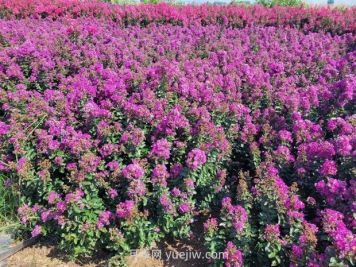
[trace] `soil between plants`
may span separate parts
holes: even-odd
[[[203,223],[210,216],[206,213],[198,217],[192,225],[192,230],[193,234],[191,238],[182,240],[171,237],[168,237],[157,244],[157,248],[161,253],[161,260],[150,256],[151,250],[148,254],[143,250],[138,250],[135,256],[130,256],[125,259],[130,267],[204,267],[208,265],[205,255],[207,251],[204,247],[203,230]],[[107,267],[107,261],[111,256],[104,252],[98,252],[90,258],[81,258],[76,261],[67,261],[65,254],[56,248],[57,241],[53,238],[49,237],[43,237],[35,244],[25,248],[7,259],[8,267],[77,267],[81,266],[88,267]],[[193,258],[190,253],[200,253],[200,257]],[[183,253],[185,258],[179,257],[177,253]]]

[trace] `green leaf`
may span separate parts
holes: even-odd
[[[268,258],[272,259],[276,257],[276,252],[272,251],[274,252],[271,252],[269,255],[268,253]]]

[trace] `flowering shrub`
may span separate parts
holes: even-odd
[[[181,5],[175,6],[164,3],[141,5],[134,4],[130,5],[112,5],[96,0],[4,0],[0,0],[0,18],[49,18],[55,20],[61,17],[74,18],[82,17],[101,18],[107,20],[112,21],[121,26],[136,25],[145,26],[152,23],[159,24],[186,25],[187,26],[192,24],[211,25],[220,25],[243,28],[249,25],[294,27],[308,31],[322,31],[335,33],[356,32],[356,7],[341,9],[327,7],[311,8],[303,6],[299,0],[283,0],[260,1],[260,5],[225,5],[221,6],[203,5]],[[273,6],[273,7],[260,6],[265,4]],[[289,5],[299,5],[294,7]],[[275,4],[280,1],[279,5]],[[160,1],[152,0],[154,2]]]
[[[10,18],[13,14],[22,19],[3,19],[0,34],[0,171],[7,178],[6,187],[20,190],[25,205],[18,210],[22,223],[34,236],[51,232],[61,236],[61,247],[74,256],[91,253],[101,246],[123,254],[131,249],[148,246],[168,235],[183,238],[192,237],[191,225],[202,210],[219,210],[218,214],[204,223],[206,246],[212,252],[224,252],[224,259],[212,259],[211,266],[342,266],[355,264],[356,204],[356,108],[356,63],[355,38],[353,34],[333,35],[324,32],[306,33],[297,29],[253,26],[235,27],[230,23],[214,23],[214,12],[226,12],[228,19],[235,7],[180,7],[182,13],[161,13],[179,9],[158,4],[157,15],[150,17],[151,7],[125,7],[125,14],[137,15],[137,21],[126,27],[118,27],[119,17],[100,18],[103,11],[94,9],[99,4],[84,2],[68,11],[55,5],[66,5],[63,1],[33,10],[32,1],[20,3],[3,1],[3,17]],[[195,8],[204,15],[200,23],[176,23],[169,18],[175,14],[189,20],[188,12]],[[272,10],[259,7],[246,7],[245,11],[259,9],[269,15]],[[316,19],[317,10],[307,10],[305,14],[314,14],[309,21]],[[146,24],[139,20],[143,13],[151,23]],[[110,17],[111,7],[100,3]],[[263,21],[262,25],[272,25],[276,22]],[[75,9],[79,18],[72,20]],[[118,15],[122,7],[115,7]],[[168,21],[158,21],[162,16]]]

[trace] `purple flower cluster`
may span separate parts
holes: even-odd
[[[242,254],[243,253],[239,250],[237,248],[230,240],[227,244],[225,251],[224,249],[224,254],[225,266],[228,267],[241,267],[243,263]]]
[[[222,202],[223,212],[226,213],[226,216],[231,217],[231,221],[232,225],[237,233],[241,232],[244,229],[245,225],[248,221],[248,216],[245,209],[243,207],[239,206],[235,206],[231,204],[231,199],[229,197],[222,199]]]
[[[8,132],[10,128],[10,126],[5,124],[4,122],[0,122],[0,136],[2,135],[6,135]]]
[[[97,224],[97,228],[99,229],[101,228],[105,225],[109,225],[110,224],[109,220],[112,216],[111,212],[109,211],[103,211],[99,214],[99,218]],[[127,209],[127,205],[125,208]],[[127,211],[128,213],[131,211]]]
[[[142,178],[145,172],[143,168],[137,163],[136,162],[131,164],[130,164],[125,167],[122,171],[122,175],[126,178],[130,180],[133,180]]]
[[[38,236],[41,232],[42,230],[41,226],[37,225],[36,225],[31,233],[32,235],[32,237],[34,237]]]
[[[179,205],[179,209],[182,213],[186,213],[192,210],[191,209],[191,208],[189,203],[185,202]]]
[[[197,148],[196,148],[189,152],[188,155],[186,162],[187,166],[193,170],[197,170],[199,166],[203,165],[206,162],[207,158],[205,152]]]
[[[331,160],[326,160],[321,167],[319,171],[319,173],[323,176],[335,176],[337,173],[337,166],[335,162]]]
[[[218,222],[216,218],[211,218],[207,220],[204,224],[204,230],[211,233],[211,232],[215,232],[218,228]]]
[[[347,228],[343,221],[344,217],[341,213],[331,209],[326,209],[321,212],[323,220],[323,227],[325,231],[333,240],[333,246],[337,249],[340,254],[340,256],[344,258],[344,257],[348,258],[348,256],[354,257],[356,249],[356,235],[351,231]]]
[[[166,179],[169,178],[169,174],[165,165],[159,164],[157,164],[153,170],[152,177],[152,179],[151,179],[153,183],[157,183],[158,184],[162,187],[166,187],[167,186],[167,182]]]
[[[268,241],[270,241],[279,240],[280,234],[280,225],[278,224],[273,225],[267,224],[265,230],[263,237],[265,239]]]
[[[170,198],[169,197],[168,193],[166,193],[162,195],[159,200],[161,205],[164,207],[164,211],[167,213],[171,213],[175,214],[176,212],[175,208]]]
[[[56,200],[60,199],[61,196],[59,196],[61,195],[53,191],[52,191],[48,193],[48,197],[47,197],[49,205],[50,204],[52,204],[56,202]]]
[[[135,180],[131,181],[128,188],[127,189],[127,193],[130,198],[135,199],[139,199],[146,194],[146,187],[144,182],[140,180]]]
[[[170,144],[167,140],[163,139],[159,139],[161,140],[157,140],[152,146],[151,157],[155,157],[165,159],[165,160],[169,159],[170,155],[170,149],[171,145]]]
[[[118,218],[128,218],[132,216],[134,211],[135,206],[135,202],[131,200],[127,200],[124,202],[122,202],[117,205],[116,214]]]
[[[110,188],[107,193],[110,198],[113,199],[118,196],[118,194],[117,190]]]
[[[325,196],[327,202],[330,206],[334,206],[338,201],[342,201],[344,197],[347,197],[346,192],[347,194],[347,184],[345,181],[341,181],[337,179],[331,178],[326,183],[322,180],[315,184],[315,187],[318,192],[319,193],[324,196]]]

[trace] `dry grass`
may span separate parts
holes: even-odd
[[[37,245],[26,248],[10,257],[8,260],[8,267],[66,267],[74,267],[81,266],[73,262],[65,262],[59,259],[48,256],[51,254],[52,248],[46,246]],[[94,264],[90,266],[95,266]]]
[[[70,261],[66,261],[63,259],[63,255],[59,254],[54,245],[46,245],[39,244],[26,248],[19,252],[14,255],[8,259],[8,267],[77,267],[81,266],[88,267],[98,267],[105,266],[105,260],[98,260],[94,262],[81,263]],[[132,256],[127,258],[127,262],[130,267],[163,267],[164,265],[162,261],[152,258],[147,258],[143,256],[145,254],[139,254],[135,257]]]
[[[95,259],[83,260],[82,262],[78,262],[70,261],[66,260],[66,255],[64,254],[56,248],[56,241],[50,238],[43,238],[37,243],[28,247],[27,247],[11,256],[7,261],[8,263],[8,267],[77,267],[81,266],[90,267],[100,267],[105,265],[105,261],[103,255],[98,254]]]
[[[39,244],[26,248],[10,257],[8,260],[8,267],[77,267],[82,266],[89,267],[104,266],[104,264],[96,263],[87,263],[81,264],[71,261],[65,261],[62,256],[54,256],[56,249],[54,246],[47,246]]]

